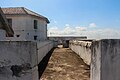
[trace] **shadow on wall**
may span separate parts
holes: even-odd
[[[40,79],[42,75],[48,64],[48,62],[55,48],[54,48],[52,49],[48,52],[48,53],[42,60],[38,65],[39,78]]]

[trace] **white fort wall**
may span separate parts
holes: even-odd
[[[81,41],[75,40],[71,40],[69,44],[69,47],[82,58],[87,65],[90,65],[91,61],[91,50],[92,42],[90,41]]]
[[[120,39],[107,39],[105,40],[93,41],[92,53],[91,66],[91,80],[120,80]]]
[[[39,63],[43,58],[53,47],[53,42],[49,41],[39,42],[23,41],[1,41],[0,44],[0,51],[1,49],[0,54],[0,80],[38,80],[38,65]]]
[[[91,70],[90,71],[90,80],[120,80],[120,39],[105,39],[101,40],[95,40],[91,42],[87,41],[70,41],[70,48],[79,55],[80,55],[80,56],[85,62],[86,63],[89,65],[90,65]]]
[[[45,41],[43,42],[37,42],[38,45],[37,46],[38,51],[37,49],[38,52],[38,62],[40,62],[46,54],[47,53],[54,47],[54,45],[53,41]]]

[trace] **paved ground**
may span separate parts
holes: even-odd
[[[85,64],[80,57],[73,52],[73,51],[68,48],[56,48],[53,52],[51,57],[48,63],[47,67],[42,76],[40,80],[90,80],[90,76],[89,78],[90,72],[89,67],[86,65]]]

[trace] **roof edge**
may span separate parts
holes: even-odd
[[[42,18],[48,23],[50,23],[50,21],[48,20],[49,19],[35,12],[24,7],[20,7],[26,12],[26,14],[38,17]],[[33,15],[28,13],[26,10],[27,10],[35,14],[37,14],[37,15]],[[38,14],[40,16],[37,16]]]
[[[50,21],[48,20],[49,19],[37,13],[24,7],[4,7],[4,8],[2,7],[2,9],[7,9],[7,8],[21,8],[26,13],[26,15],[32,15],[33,16],[39,17],[45,20],[47,23],[50,23]],[[18,14],[6,14],[6,15],[18,15]],[[33,15],[27,12],[27,10],[34,14]],[[36,15],[34,15],[35,13]],[[24,14],[25,15],[25,14]]]

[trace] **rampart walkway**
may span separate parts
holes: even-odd
[[[90,76],[89,78],[90,72],[89,68],[82,60],[82,59],[71,50],[68,48],[56,48],[53,52],[51,57],[48,63],[48,65],[41,78],[41,80],[90,80]]]

